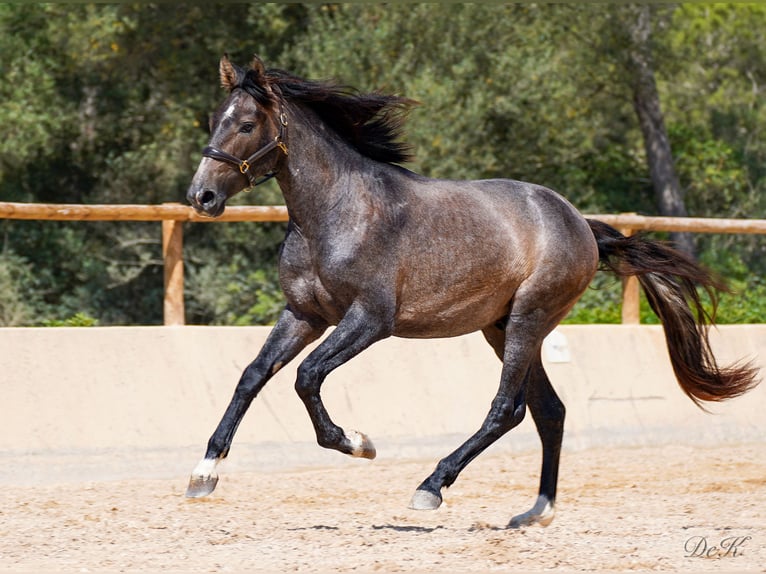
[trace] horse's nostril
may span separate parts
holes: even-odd
[[[203,190],[198,196],[198,201],[201,206],[210,206],[215,204],[216,200],[216,195],[213,191],[209,190]]]

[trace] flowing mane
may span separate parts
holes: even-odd
[[[327,81],[306,80],[279,69],[268,69],[265,74],[265,79],[271,87],[275,87],[285,100],[301,103],[315,112],[331,129],[363,155],[377,161],[394,164],[403,163],[412,160],[411,145],[400,141],[407,113],[417,102],[407,98],[375,92],[362,93],[353,88]],[[250,69],[244,76],[239,86],[260,102],[269,97],[261,82],[263,78]]]

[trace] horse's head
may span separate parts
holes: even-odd
[[[210,123],[211,138],[187,193],[187,199],[196,211],[214,217],[221,215],[229,198],[243,189],[257,184],[274,175],[287,151],[283,138],[287,124],[279,99],[270,85],[262,62],[256,57],[248,70],[233,65],[225,55],[220,62],[219,69],[222,86],[229,91],[229,95],[213,116]]]

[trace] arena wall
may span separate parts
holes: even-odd
[[[127,453],[145,450],[203,454],[205,444],[223,412],[242,370],[257,353],[269,331],[266,327],[184,327],[34,328],[0,329],[0,454],[32,457],[37,453],[96,453],[101,449],[122,449]],[[596,446],[658,444],[682,442],[697,444],[762,441],[766,438],[766,385],[737,400],[709,406],[712,414],[702,412],[682,392],[673,378],[661,328],[656,326],[560,326],[546,342],[543,353],[548,374],[567,408],[565,448],[578,449]],[[480,334],[441,340],[389,339],[378,344],[329,375],[322,395],[334,420],[343,427],[369,433],[383,455],[394,457],[445,454],[479,427],[497,388],[501,365]],[[331,461],[340,455],[318,448],[305,409],[292,388],[299,358],[277,374],[253,404],[236,437],[235,447],[250,464],[308,464]],[[712,333],[713,346],[722,362],[751,359],[759,366],[766,364],[766,325],[721,326]],[[539,447],[530,416],[496,448],[522,449]]]

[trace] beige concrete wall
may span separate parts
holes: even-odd
[[[16,452],[195,447],[200,452],[228,402],[241,371],[256,354],[268,332],[268,328],[184,327],[0,329],[0,451]],[[670,371],[662,330],[653,326],[566,326],[558,328],[559,341],[549,341],[544,352],[548,373],[568,409],[566,448],[580,448],[597,445],[678,442],[762,441],[766,436],[766,384],[738,400],[712,406],[713,415],[702,413],[681,393]],[[479,334],[455,339],[429,341],[392,339],[381,342],[330,375],[322,392],[329,411],[339,425],[364,431],[393,455],[419,454],[418,446],[433,444],[438,437],[448,437],[454,446],[479,426],[496,390],[501,365]],[[254,403],[238,433],[235,444],[298,445],[315,441],[308,417],[292,388],[297,360],[277,374]],[[714,347],[723,360],[751,357],[760,365],[766,364],[766,325],[722,326],[713,336]],[[502,441],[511,448],[538,446],[530,417]]]

